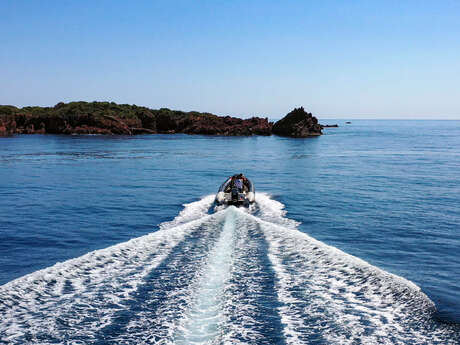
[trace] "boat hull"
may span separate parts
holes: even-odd
[[[249,207],[250,204],[255,202],[255,190],[252,182],[246,179],[246,183],[243,189],[239,189],[235,187],[232,187],[232,177],[230,177],[221,185],[215,199],[216,203],[220,205],[229,205]]]

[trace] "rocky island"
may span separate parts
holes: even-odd
[[[272,128],[272,133],[278,135],[282,136],[295,137],[300,137],[317,136],[322,134],[322,126],[318,122],[317,118],[310,113],[305,112],[304,108],[300,107],[295,109],[289,113],[283,118],[275,123]]]
[[[302,137],[322,135],[322,128],[317,119],[310,113],[305,112],[303,107],[295,109],[279,121],[273,124],[266,118],[255,117],[244,119],[228,116],[218,116],[210,113],[186,112],[164,108],[156,110],[134,105],[118,104],[111,102],[72,102],[68,103],[59,103],[53,107],[25,107],[21,108],[5,105],[0,107],[0,135],[27,134],[90,134],[123,135],[170,133],[198,134],[232,136],[268,135],[275,134],[283,136]]]

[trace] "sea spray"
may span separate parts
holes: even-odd
[[[193,304],[188,312],[184,321],[184,325],[176,339],[176,344],[201,344],[208,343],[218,336],[221,331],[219,328],[223,321],[222,309],[224,288],[230,277],[230,271],[232,263],[232,255],[234,248],[235,221],[236,215],[234,207],[229,207],[226,211],[225,221],[223,226],[223,230],[215,246],[209,254],[209,258],[197,287],[196,295],[193,300]]]
[[[146,276],[162,263],[176,246],[189,234],[201,228],[202,224],[219,217],[219,213],[211,215],[206,214],[213,200],[208,196],[196,202],[188,204],[173,221],[161,224],[160,230],[138,238],[103,249],[94,251],[77,258],[58,263],[51,267],[37,271],[12,281],[0,287],[0,342],[23,344],[26,340],[40,342],[40,339],[51,339],[57,342],[79,335],[91,340],[102,329],[111,325],[116,314],[126,309],[126,303],[132,300],[132,296],[144,282]]]
[[[459,339],[458,327],[451,327],[437,323],[433,318],[434,304],[414,283],[396,275],[386,272],[336,248],[325,244],[291,227],[286,227],[280,224],[293,224],[280,218],[276,222],[272,216],[277,213],[282,217],[285,216],[279,211],[269,211],[267,220],[242,212],[241,216],[249,218],[260,225],[269,244],[268,255],[277,276],[276,290],[280,304],[278,311],[284,325],[283,333],[287,344],[310,344],[314,338],[317,342],[351,344],[357,342],[373,344],[388,343],[406,343],[455,344]],[[264,204],[274,205],[271,200],[259,198],[259,215],[268,211]]]
[[[199,201],[185,205],[184,209],[172,222],[163,224],[160,231],[70,260],[20,278],[0,287],[0,343],[16,344],[31,343],[121,343],[132,344],[155,343],[241,343],[309,344],[313,343],[370,344],[385,343],[456,344],[460,342],[458,326],[438,323],[432,316],[435,307],[432,301],[412,282],[384,271],[364,261],[325,244],[300,231],[298,223],[286,217],[284,205],[263,193],[257,193],[257,205],[247,210],[230,207],[211,214],[213,196],[208,196]]]

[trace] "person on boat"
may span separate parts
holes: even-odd
[[[233,187],[235,187],[235,182],[237,175],[232,175],[234,176],[229,177],[230,181],[227,185],[224,191],[227,193],[230,192]]]
[[[244,183],[240,177],[242,174],[237,175],[236,173],[235,175],[234,175],[230,177],[230,181],[226,187],[225,190],[225,192],[230,192],[232,188],[237,188],[240,192],[244,186]]]
[[[230,192],[232,188],[237,188],[239,192],[248,191],[249,191],[249,181],[241,172],[240,174],[236,174],[232,176],[231,175],[230,182],[225,189],[225,192]]]
[[[243,185],[242,189],[244,192],[248,192],[250,188],[250,183],[248,179],[241,173],[237,176],[239,177],[237,178],[241,180]]]
[[[242,192],[243,190],[243,185],[244,187],[242,176],[241,178],[242,173],[235,178],[233,182],[233,186],[237,188],[239,192]]]

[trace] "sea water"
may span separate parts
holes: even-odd
[[[460,211],[460,121],[366,121],[362,120],[326,130],[322,137],[302,139],[271,137],[227,137],[179,135],[115,136],[65,136],[41,135],[0,138],[0,340],[8,344],[40,343],[105,344],[121,343],[202,344],[456,344],[460,343]],[[248,209],[217,207],[213,204],[214,194],[226,177],[241,171],[255,183],[257,202]]]

